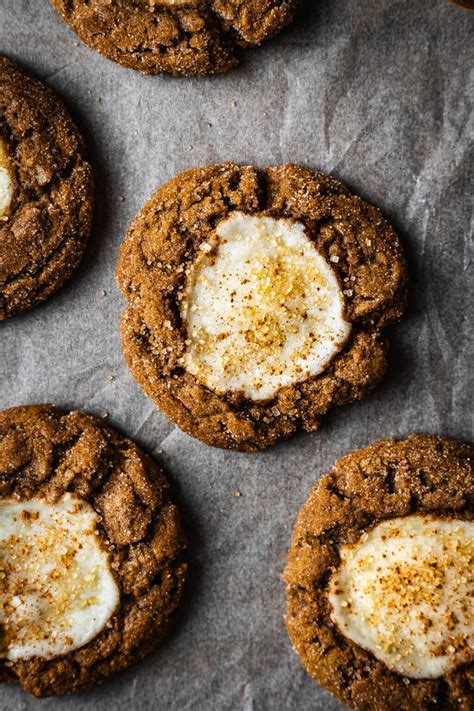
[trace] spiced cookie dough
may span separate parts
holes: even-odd
[[[169,485],[162,472],[133,442],[104,425],[94,417],[75,412],[66,414],[51,406],[39,405],[0,411],[0,682],[16,682],[37,698],[81,690],[121,670],[153,651],[166,635],[182,593],[186,571],[184,538],[177,510],[170,498]]]
[[[225,72],[237,64],[236,54],[240,49],[257,45],[281,31],[292,19],[300,0],[109,0],[105,2],[101,0],[51,0],[52,4],[70,26],[88,46],[120,64],[147,74],[200,75]]]
[[[64,106],[55,94],[40,82],[30,77],[6,58],[0,55],[0,320],[35,306],[56,291],[71,274],[79,263],[90,231],[92,210],[92,178],[90,164],[85,160],[83,141]]]
[[[435,708],[468,711],[474,707],[474,447],[436,436],[414,435],[405,440],[385,439],[342,457],[312,490],[297,519],[285,573],[288,610],[286,621],[291,640],[307,671],[348,706],[365,711],[430,711]]]
[[[365,396],[384,375],[387,344],[382,328],[401,317],[405,304],[406,266],[398,238],[377,209],[352,194],[343,184],[323,174],[292,165],[263,169],[224,164],[186,171],[160,188],[133,221],[121,250],[117,278],[128,305],[122,319],[122,341],[126,360],[139,384],[163,412],[186,432],[214,446],[251,451],[274,443],[300,430],[317,430],[322,415],[333,405],[341,405]]]

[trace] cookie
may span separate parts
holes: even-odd
[[[413,435],[404,440],[386,439],[342,457],[312,490],[297,519],[285,573],[288,608],[286,623],[291,640],[307,671],[349,707],[367,711],[430,711],[434,709],[474,709],[474,447],[436,436]]]
[[[330,406],[344,404],[365,396],[382,377],[386,364],[387,342],[381,330],[402,315],[405,303],[406,281],[405,259],[397,236],[378,210],[354,195],[340,182],[320,173],[289,164],[261,170],[228,163],[186,171],[157,190],[134,220],[123,243],[118,266],[118,283],[129,305],[122,317],[122,340],[125,357],[135,378],[158,407],[185,432],[213,446],[250,451],[270,445],[300,430],[315,431]]]
[[[90,166],[84,156],[84,144],[66,109],[54,93],[40,82],[30,77],[6,58],[0,55],[0,320],[35,306],[56,291],[72,273],[81,259],[91,227],[93,186]]]
[[[450,1],[462,7],[467,9],[474,10],[474,0],[452,0]]]
[[[107,0],[74,0],[50,0],[62,17],[88,46],[120,64],[147,74],[200,75],[226,72],[238,63],[236,54],[241,49],[258,45],[279,32],[292,20],[299,0]]]
[[[81,690],[121,670],[153,651],[166,635],[182,593],[186,572],[185,543],[178,512],[170,497],[170,487],[163,473],[134,443],[90,416],[76,412],[66,414],[49,405],[12,408],[0,414],[0,682],[17,682],[29,693],[41,697]]]

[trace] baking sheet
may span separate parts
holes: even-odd
[[[342,454],[380,437],[426,431],[472,440],[473,355],[472,318],[473,291],[468,151],[473,119],[468,100],[474,15],[442,0],[309,0],[291,29],[258,50],[246,52],[242,65],[228,76],[200,79],[148,78],[109,62],[79,43],[45,0],[0,0],[0,49],[59,92],[84,131],[92,154],[97,186],[95,227],[81,268],[61,291],[37,309],[0,325],[0,408],[45,401],[98,414],[109,411],[109,422],[134,438],[161,462],[175,482],[192,544],[192,572],[188,597],[175,631],[158,653],[93,691],[56,700],[34,701],[14,686],[0,688],[0,709],[86,710],[159,709],[336,711],[343,708],[305,674],[290,646],[283,624],[285,604],[281,575],[294,519],[312,484]],[[176,430],[143,395],[124,364],[119,343],[118,316],[124,306],[113,278],[118,250],[131,217],[156,187],[185,168],[225,160],[262,166],[292,161],[333,173],[382,209],[405,239],[412,285],[408,317],[391,331],[390,369],[382,385],[368,399],[331,414],[318,434],[303,435],[259,454],[237,454],[211,449]]]

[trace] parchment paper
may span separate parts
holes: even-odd
[[[192,545],[192,577],[175,632],[158,653],[93,691],[56,700],[35,701],[13,686],[0,688],[0,709],[105,710],[154,709],[335,711],[343,708],[306,675],[292,650],[283,623],[285,600],[281,577],[293,522],[311,486],[340,455],[380,437],[426,431],[472,440],[473,355],[472,320],[473,290],[468,156],[472,117],[468,100],[474,15],[443,0],[309,0],[293,26],[262,48],[246,52],[242,65],[227,76],[199,79],[148,78],[114,64],[82,45],[45,0],[0,0],[0,49],[59,92],[84,132],[93,156],[97,204],[95,226],[82,266],[63,289],[39,308],[0,325],[0,407],[48,401],[64,408],[110,413],[108,421],[144,446],[174,479]],[[382,209],[403,237],[409,259],[412,290],[407,318],[391,331],[390,369],[382,385],[366,400],[332,413],[318,433],[302,436],[258,454],[237,454],[211,449],[179,432],[157,411],[135,383],[122,358],[117,321],[123,304],[114,280],[117,253],[131,217],[158,186],[185,168],[225,160],[264,166],[292,161],[333,173]]]

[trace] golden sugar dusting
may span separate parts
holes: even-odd
[[[238,380],[244,370],[254,374],[251,380],[251,390],[258,391],[266,387],[268,376],[276,378],[288,373],[295,380],[302,380],[323,341],[329,341],[331,354],[343,345],[350,329],[346,323],[341,327],[342,298],[338,294],[337,282],[329,266],[300,231],[296,240],[292,234],[284,234],[277,221],[269,218],[259,220],[243,215],[254,222],[250,225],[242,221],[242,231],[226,236],[218,233],[212,245],[209,239],[200,245],[200,253],[190,273],[182,307],[183,318],[187,321],[188,337],[185,342],[188,347],[184,361],[187,368],[201,380],[219,387],[217,380],[228,381]],[[327,316],[339,298],[339,315]]]
[[[352,639],[351,632],[366,638],[372,640],[385,663],[409,676],[420,676],[420,668],[446,670],[471,659],[474,654],[474,524],[433,519],[429,517],[412,516],[381,524],[355,545],[343,547],[341,551],[341,567],[331,583],[330,598],[334,608],[333,619]]]
[[[67,507],[57,508],[51,513],[52,506],[45,513],[43,501],[35,510],[28,501],[23,506],[17,502],[2,501],[0,505],[1,538],[0,543],[0,626],[2,633],[0,656],[6,656],[6,650],[13,646],[30,648],[39,642],[46,642],[46,649],[60,638],[66,646],[73,644],[74,640],[71,636],[71,619],[75,612],[96,606],[103,578],[103,566],[95,553],[98,544],[97,533],[93,519],[95,515],[83,510],[83,504],[69,497]],[[7,509],[13,506],[19,512],[12,517]],[[79,527],[75,527],[74,517],[80,517]],[[88,557],[85,565],[84,554]]]

